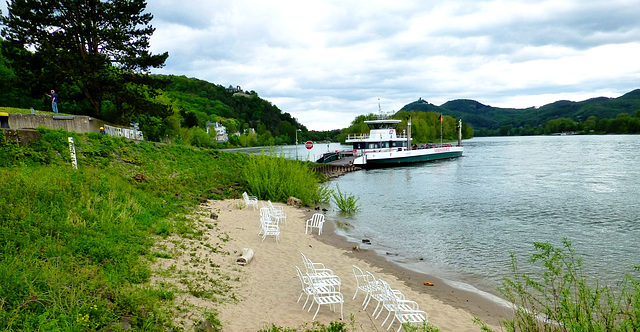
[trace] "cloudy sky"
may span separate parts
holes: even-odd
[[[490,106],[526,108],[564,99],[577,101],[599,96],[617,97],[640,86],[640,5],[637,0],[583,0],[521,1],[449,0],[445,1],[315,0],[271,0],[267,1],[225,0],[148,0],[148,11],[154,15],[153,26],[157,29],[152,38],[152,52],[157,53],[168,51],[170,55],[165,67],[154,72],[194,77],[225,86],[239,85],[246,90],[252,90],[295,117],[309,129],[324,130],[347,127],[356,115],[377,112],[379,99],[383,111],[395,111],[420,97],[436,105],[458,98],[474,99]]]

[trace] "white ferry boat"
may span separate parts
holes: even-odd
[[[396,166],[403,164],[422,162],[459,157],[463,152],[461,132],[462,124],[459,119],[458,136],[458,145],[446,144],[430,144],[418,146],[411,144],[411,119],[408,120],[408,133],[397,133],[395,127],[402,120],[392,119],[386,119],[381,117],[376,120],[369,120],[364,122],[372,128],[369,133],[363,133],[349,134],[345,142],[352,145],[355,158],[352,165],[363,168],[372,168]]]

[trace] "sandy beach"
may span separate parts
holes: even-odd
[[[480,327],[471,321],[477,316],[496,331],[501,331],[499,320],[511,311],[478,294],[453,288],[432,276],[407,270],[389,262],[385,258],[365,249],[354,250],[355,244],[334,233],[335,228],[330,219],[325,223],[322,234],[305,234],[305,221],[316,211],[279,204],[287,214],[286,224],[281,224],[280,243],[271,236],[262,241],[258,211],[251,208],[242,208],[244,201],[239,199],[203,203],[196,215],[204,232],[203,240],[187,240],[171,237],[162,242],[156,250],[171,253],[171,258],[159,258],[156,262],[156,276],[152,279],[154,284],[172,284],[182,289],[202,289],[204,293],[209,285],[222,275],[233,287],[224,295],[206,297],[192,291],[176,299],[184,309],[176,315],[176,322],[183,320],[187,331],[194,318],[206,311],[216,311],[225,331],[257,331],[273,324],[283,327],[298,328],[310,323],[316,310],[316,304],[308,313],[309,303],[303,311],[304,295],[300,303],[296,302],[301,292],[301,284],[295,269],[296,264],[304,272],[301,253],[314,262],[322,263],[342,279],[341,292],[344,297],[344,321],[351,330],[352,323],[356,331],[386,331],[389,321],[382,327],[387,311],[383,312],[377,319],[373,316],[375,300],[364,311],[362,305],[365,295],[360,291],[353,300],[356,287],[352,266],[356,266],[389,283],[392,289],[401,291],[407,299],[415,301],[428,315],[429,323],[444,331],[481,331]],[[340,306],[333,313],[327,305],[321,307],[316,320],[324,324],[340,320]],[[245,266],[239,266],[236,262],[244,247],[254,250],[254,258]],[[391,327],[394,331],[399,327],[397,322]],[[434,286],[426,286],[423,282],[432,282]]]

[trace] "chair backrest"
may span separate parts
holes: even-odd
[[[259,213],[261,217],[261,220],[271,220],[271,214],[269,209],[264,207],[261,208]]]
[[[304,277],[299,267],[296,265],[295,267],[299,278],[302,285],[303,290],[304,290],[308,283]]]
[[[243,193],[243,198],[246,200],[248,200],[248,195],[246,191],[244,192]]]
[[[354,265],[352,265],[352,269],[354,274],[355,280],[356,278],[357,287],[360,287],[362,283],[363,286],[366,282],[365,276],[366,276],[363,272],[358,266]]]
[[[324,221],[324,215],[322,214],[317,213],[313,215],[311,219],[311,225],[315,227],[317,227],[323,223]]]

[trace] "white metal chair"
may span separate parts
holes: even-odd
[[[258,235],[262,234],[262,240],[263,242],[268,235],[275,236],[277,244],[280,238],[280,231],[279,224],[277,219],[273,219],[271,215],[267,209],[261,208],[260,215],[260,219],[261,229]]]
[[[370,273],[365,273],[357,266],[353,265],[352,267],[357,286],[353,297],[354,301],[356,297],[359,290],[362,290],[366,294],[362,304],[364,307],[364,304],[367,300],[374,289],[375,285],[375,280],[374,276]]]
[[[397,331],[398,332],[401,330],[404,323],[428,323],[428,317],[425,311],[419,310],[418,304],[416,302],[407,300],[402,300],[395,297],[390,298],[394,314],[394,318],[387,329],[388,331],[396,320],[400,324]]]
[[[258,205],[258,201],[257,197],[248,195],[247,192],[243,192],[243,197],[245,201],[247,207],[251,205],[252,207],[253,205],[253,209],[256,210]]]
[[[312,283],[331,286],[337,287],[338,291],[340,291],[341,284],[341,280],[339,276],[335,275],[332,270],[327,268],[321,263],[315,263],[306,258],[306,257],[302,252],[301,254],[306,271],[306,274],[310,279]]]
[[[321,305],[329,304],[332,309],[335,313],[335,304],[340,304],[341,310],[341,320],[343,320],[343,305],[344,301],[343,296],[340,291],[335,289],[335,287],[331,286],[319,287],[312,283],[311,285],[311,289],[313,297],[313,302],[318,303],[318,307],[314,316],[312,320],[316,320],[315,319],[318,313]],[[313,305],[313,303],[309,307],[308,311],[310,311]]]
[[[284,221],[284,222],[286,226],[286,213],[284,212],[284,208],[281,206],[274,206],[272,202],[269,199],[267,205],[270,210],[272,216],[280,222]]]
[[[312,232],[313,228],[317,228],[318,230],[318,235],[320,235],[322,231],[322,227],[325,219],[324,215],[319,213],[317,213],[312,216],[312,218],[307,220],[306,222],[305,235],[309,232],[313,233]]]
[[[383,287],[382,299],[383,297],[382,305],[380,309],[375,317],[377,319],[384,309],[388,310],[388,314],[382,324],[383,327],[390,316],[392,312],[396,311],[396,304],[402,306],[402,309],[406,309],[410,310],[414,308],[409,307],[404,303],[405,299],[404,295],[400,291],[391,289],[388,283],[385,282],[380,286]],[[401,302],[393,301],[395,300],[399,300]],[[412,300],[407,302],[413,302]]]

